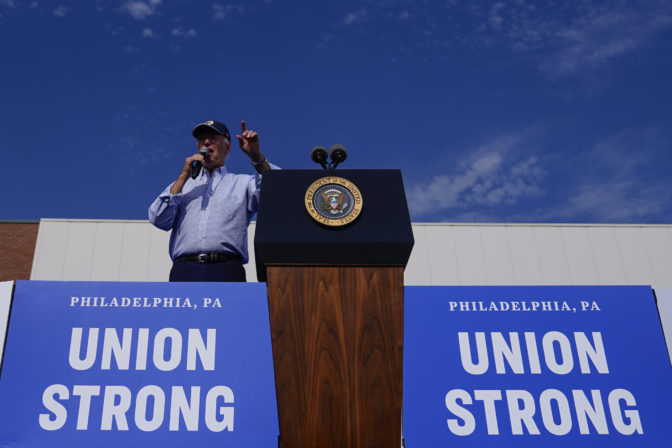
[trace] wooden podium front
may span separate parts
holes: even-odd
[[[283,448],[310,447],[397,447],[401,445],[403,343],[403,272],[414,243],[400,172],[396,170],[353,171],[282,170],[265,173],[255,236],[258,277],[267,281],[280,435],[279,446]],[[342,228],[329,228],[314,221],[306,211],[303,200],[306,191],[313,181],[331,174],[355,183],[364,198],[362,212],[357,220]]]

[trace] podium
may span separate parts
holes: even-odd
[[[278,170],[264,173],[254,243],[259,281],[267,281],[268,298],[281,448],[314,447],[397,447],[401,446],[403,341],[403,275],[414,241],[400,170]],[[310,215],[304,202],[308,189],[316,180],[333,176],[346,179],[358,188],[362,199],[361,211],[355,220],[341,227],[321,224]]]

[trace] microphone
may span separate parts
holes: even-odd
[[[193,163],[192,161],[192,172],[191,176],[193,180],[194,179],[199,175],[202,168],[202,163],[198,161],[194,161]],[[212,152],[206,147],[204,146],[198,149],[200,150],[197,152],[205,157]]]
[[[326,161],[327,161],[327,149],[321,146],[315,146],[311,151],[311,160],[316,163],[320,164],[324,168],[322,169],[327,169]]]
[[[331,169],[335,169],[339,164],[346,160],[347,152],[344,146],[339,144],[335,144],[330,147],[329,156],[331,160]]]

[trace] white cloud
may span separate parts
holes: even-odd
[[[529,52],[538,58],[538,66],[542,72],[554,78],[579,75],[604,68],[610,63],[647,45],[655,34],[672,25],[672,8],[668,2],[655,0],[605,3],[589,1],[558,3],[541,7],[530,2],[519,1],[514,3],[497,2],[486,11],[476,7],[466,12],[476,20],[476,25],[473,29],[460,32],[460,39],[473,45],[490,47],[504,44],[516,52]]]
[[[53,12],[54,15],[61,18],[66,17],[70,10],[70,8],[62,5],[59,5]]]
[[[576,221],[578,217],[581,221],[622,223],[629,222],[649,222],[668,208],[672,196],[668,189],[634,180],[623,179],[619,181],[599,182],[588,182],[582,185],[570,196],[563,202],[538,214],[542,219],[558,220],[556,219]]]
[[[536,156],[531,156],[515,158],[514,151],[519,143],[519,137],[505,136],[494,140],[474,151],[475,156],[458,164],[458,170],[453,173],[438,175],[426,181],[413,184],[408,187],[409,207],[415,218],[453,209],[461,210],[477,206],[493,206],[517,203],[521,198],[535,196],[543,193],[539,182],[546,176]]]
[[[151,38],[156,37],[152,29],[148,28],[144,28],[141,33],[142,37],[149,38]]]
[[[332,34],[325,34],[323,35],[322,35],[318,44],[317,43],[317,48],[322,51],[327,51],[331,42],[333,41],[334,37]]]
[[[560,29],[555,33],[555,42],[560,48],[556,51],[551,53],[550,57],[541,64],[542,70],[554,76],[573,75],[586,70],[599,69],[611,61],[646,45],[652,35],[664,27],[671,24],[672,15],[664,12],[654,20],[650,12],[634,11],[623,8],[584,17],[576,23]]]
[[[161,0],[150,0],[146,1],[131,1],[127,2],[122,5],[122,10],[126,11],[134,18],[138,20],[142,20],[146,18],[155,14],[159,5],[161,4]]]
[[[644,130],[626,130],[605,138],[598,142],[589,150],[567,161],[573,173],[568,178],[564,196],[553,207],[540,210],[537,215],[547,219],[578,220],[601,222],[651,222],[656,219],[669,220],[671,216],[663,216],[672,201],[672,192],[667,181],[668,176],[665,167],[660,166],[661,154],[666,154],[672,142],[668,134],[662,129],[651,128]]]
[[[213,12],[213,20],[221,20],[225,19],[230,16],[234,13],[243,14],[245,10],[243,6],[239,5],[230,5],[212,4]]]
[[[497,29],[501,28],[505,18],[501,15],[501,11],[507,6],[501,2],[496,2],[492,7],[489,14],[489,20],[490,24],[493,28]]]
[[[426,0],[414,0],[414,10],[407,9],[408,2],[399,0],[367,1],[366,7],[349,12],[332,23],[331,27],[357,27],[360,32],[357,45],[361,45],[362,34],[369,45],[378,42],[387,43],[399,36],[397,27],[374,26],[384,21],[404,22],[408,55],[424,55],[431,59],[441,58],[452,46],[464,47],[481,52],[485,49],[500,52],[527,53],[541,72],[551,78],[590,75],[649,45],[659,33],[672,28],[672,3],[666,0],[599,1],[591,0],[538,3],[534,1],[504,0],[485,2],[461,2]],[[347,37],[337,37],[331,47],[346,42]]]
[[[171,31],[171,35],[180,38],[189,38],[196,37],[197,33],[195,29],[191,29],[185,30],[181,28],[173,28]]]
[[[361,8],[360,10],[348,13],[344,17],[342,23],[348,26],[365,21],[367,16],[367,11]]]

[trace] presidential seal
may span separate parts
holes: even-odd
[[[315,181],[307,190],[305,196],[305,205],[308,212],[312,218],[322,224],[330,226],[342,226],[350,223],[358,217],[362,208],[362,197],[358,188],[351,182],[343,178],[337,177],[325,177]]]

